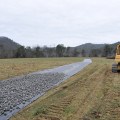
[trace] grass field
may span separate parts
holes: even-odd
[[[93,63],[88,66],[83,70],[77,74],[65,81],[60,85],[57,87],[52,89],[46,93],[37,100],[22,110],[10,119],[11,120],[120,120],[120,74],[115,73],[117,74],[111,72],[111,67],[114,62],[114,60],[110,60],[102,58],[93,58]],[[66,63],[71,62],[76,62],[80,59],[72,60],[73,59],[72,57],[70,61],[66,60]],[[63,60],[58,60],[59,65],[65,63],[65,61]],[[52,61],[54,64],[54,61],[50,60],[49,65]]]
[[[23,75],[34,72],[50,68],[62,65],[69,64],[75,62],[80,62],[80,61],[84,59],[82,58],[27,58],[25,59],[0,59],[0,80],[1,80],[14,77]]]

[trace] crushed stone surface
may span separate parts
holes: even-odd
[[[53,87],[53,85],[57,83],[63,79],[65,75],[62,73],[43,73],[45,74],[41,74],[27,75],[19,78],[15,78],[6,80],[0,82],[0,115],[7,111],[8,111],[14,107],[22,103],[24,104],[26,101],[43,92]]]

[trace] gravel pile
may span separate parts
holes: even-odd
[[[42,74],[33,74],[20,77],[16,78],[8,79],[9,80],[0,81],[0,115],[5,114],[5,112],[9,111],[16,106],[22,103],[25,104],[25,102],[29,100],[37,95],[50,89],[56,84],[64,79],[65,75],[62,73],[46,73]]]

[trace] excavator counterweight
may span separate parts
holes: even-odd
[[[120,44],[118,44],[117,47],[115,59],[116,63],[112,65],[112,72],[116,73],[119,72],[120,72]]]

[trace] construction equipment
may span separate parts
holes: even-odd
[[[116,56],[115,57],[115,61],[118,63],[113,64],[112,67],[112,72],[116,73],[119,72],[120,72],[120,44],[118,44],[117,47]]]

